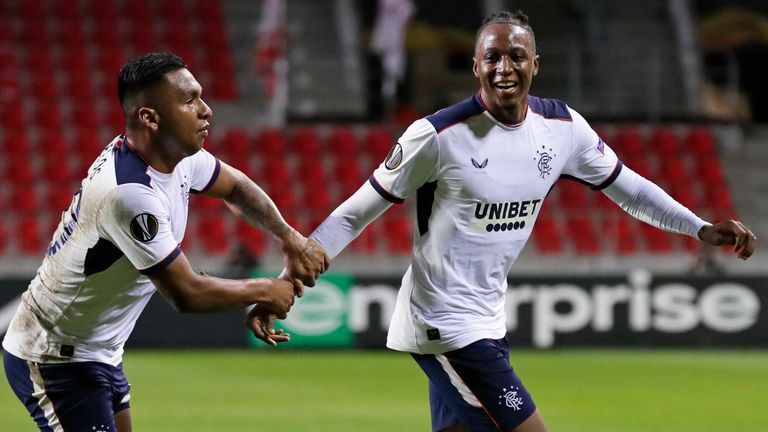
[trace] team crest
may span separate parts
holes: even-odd
[[[502,395],[499,395],[499,400],[498,404],[502,406],[502,402],[507,407],[517,411],[521,410],[524,403],[523,399],[518,393],[520,389],[517,387],[512,387],[508,388],[502,388]]]
[[[403,157],[403,152],[400,143],[396,143],[390,150],[385,159],[384,166],[389,170],[393,170],[397,168],[401,164]]]
[[[481,162],[476,161],[474,158],[471,158],[471,161],[474,167],[480,169],[482,169],[486,167],[488,163],[488,158],[485,159]]]
[[[147,213],[142,213],[133,218],[130,224],[130,230],[133,237],[137,240],[144,243],[148,242],[155,238],[158,231],[158,221],[154,215]]]
[[[540,172],[540,176],[542,179],[551,174],[552,167],[550,165],[551,162],[557,155],[553,153],[552,147],[547,150],[545,146],[541,146],[541,150],[536,151],[537,156],[534,157],[534,160],[537,161],[537,167]]]

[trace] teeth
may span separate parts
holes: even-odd
[[[517,85],[514,83],[497,83],[497,87],[504,89],[507,89],[515,87]]]

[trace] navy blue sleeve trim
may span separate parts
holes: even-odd
[[[219,159],[216,159],[215,168],[211,178],[204,188],[198,191],[190,188],[190,192],[197,194],[204,192],[214,185],[219,176],[221,167]]]
[[[159,262],[145,269],[139,271],[141,274],[149,276],[166,267],[172,263],[181,253],[181,249],[177,246],[172,252]]]
[[[369,182],[376,191],[386,200],[396,204],[400,204],[404,202],[404,199],[396,197],[384,189],[378,182],[372,174],[369,178]]]
[[[572,117],[565,103],[559,100],[553,99],[541,98],[528,95],[528,102],[529,106],[533,112],[542,116],[545,118],[550,119],[566,121],[572,121]]]
[[[472,117],[480,114],[485,110],[476,94],[463,101],[445,108],[435,113],[425,117],[433,126],[438,133],[449,127],[464,121]]]
[[[618,161],[615,168],[611,174],[604,182],[599,185],[592,187],[593,190],[600,190],[604,189],[612,184],[616,179],[620,173],[622,169],[623,165],[621,161]]]

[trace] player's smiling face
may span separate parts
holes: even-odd
[[[159,109],[162,128],[163,141],[175,147],[175,150],[184,156],[192,155],[201,149],[205,139],[208,135],[209,119],[212,115],[211,108],[201,99],[202,90],[201,86],[187,69],[179,69],[167,73],[165,86],[167,90],[159,106],[163,107]]]
[[[521,123],[524,119],[527,108],[527,97],[533,77],[538,73],[539,58],[536,52],[532,33],[523,27],[509,24],[492,24],[483,29],[476,43],[473,70],[481,85],[481,97],[487,108],[499,121],[511,124]]]

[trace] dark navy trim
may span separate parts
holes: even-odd
[[[528,104],[532,112],[542,116],[547,119],[551,119],[567,121],[572,121],[572,117],[565,103],[559,100],[543,98],[528,95]]]
[[[190,192],[196,194],[203,193],[214,185],[219,176],[221,167],[219,159],[215,159],[215,168],[210,180],[203,189],[199,190],[190,189]]]
[[[429,227],[428,223],[431,215],[435,192],[437,187],[437,181],[433,182],[429,182],[418,188],[416,197],[417,207],[417,223],[420,235],[423,236],[428,232]]]
[[[145,269],[140,269],[139,271],[141,274],[149,276],[166,267],[172,263],[181,253],[181,249],[177,246],[172,252],[159,262]]]
[[[386,200],[396,204],[400,204],[404,202],[404,199],[396,197],[384,189],[378,182],[372,174],[369,178],[369,182],[376,191]]]
[[[425,117],[433,126],[438,133],[447,128],[456,124],[464,121],[485,111],[485,109],[480,101],[478,95],[473,95],[463,101],[440,110],[435,113]]]
[[[126,141],[122,141],[116,150],[115,157],[115,170],[116,180],[118,185],[129,183],[137,183],[142,184],[151,188],[150,178],[147,172],[148,165],[135,151]]]
[[[107,269],[125,254],[109,241],[103,238],[100,238],[95,245],[87,250],[84,262],[84,274],[87,276],[101,272]]]
[[[616,179],[619,175],[622,169],[623,165],[622,161],[618,161],[613,171],[610,175],[605,181],[591,189],[596,190],[600,190],[604,189],[612,184]]]

